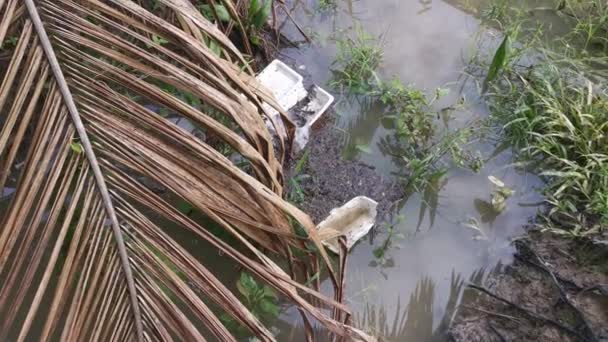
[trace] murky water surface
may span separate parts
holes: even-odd
[[[516,169],[509,151],[494,153],[496,146],[489,142],[476,146],[487,160],[480,173],[453,168],[439,194],[436,216],[427,212],[419,225],[422,200],[420,195],[414,195],[399,205],[396,214],[405,218],[394,228],[407,238],[394,240],[395,245],[387,251],[384,262],[380,262],[374,255],[374,250],[383,244],[387,230],[381,227],[375,239],[362,241],[352,250],[349,262],[347,289],[350,304],[363,324],[380,331],[389,329],[388,339],[396,341],[418,341],[441,340],[453,311],[452,307],[462,292],[459,281],[467,281],[481,270],[492,268],[499,262],[509,263],[513,251],[508,238],[518,235],[538,209],[534,204],[543,199],[534,191],[541,183],[536,177]],[[479,14],[484,1],[383,0],[337,0],[336,10],[320,11],[316,0],[296,1],[290,3],[295,19],[314,40],[314,44],[284,50],[281,58],[297,66],[311,77],[314,82],[327,88],[336,51],[336,39],[351,36],[357,25],[383,41],[384,60],[378,74],[383,79],[399,78],[404,84],[410,84],[431,93],[438,87],[450,89],[450,94],[434,105],[437,110],[450,105],[462,98],[466,98],[466,108],[452,112],[451,127],[458,127],[487,116],[487,110],[481,102],[474,82],[463,75],[463,71],[476,46],[476,38],[480,31],[480,22],[474,15]],[[337,101],[335,108],[339,117],[336,129],[345,130],[348,142],[345,155],[375,166],[378,172],[390,175],[400,170],[393,159],[380,151],[378,142],[392,132],[382,126],[382,106],[369,100],[335,93]],[[487,176],[496,176],[516,192],[508,201],[507,209],[499,215],[488,214],[487,208],[493,188]],[[488,236],[488,241],[474,240],[475,232],[463,224],[473,218],[480,223],[480,227]],[[300,40],[302,36],[287,24],[285,28],[289,39]],[[399,311],[404,319],[396,331],[392,331],[394,320]],[[298,335],[288,332],[283,338],[292,339]],[[365,153],[353,146],[367,146]],[[375,320],[363,318],[374,314]]]
[[[488,142],[475,147],[488,159],[479,174],[455,168],[450,171],[438,194],[436,213],[426,210],[421,220],[422,197],[416,194],[396,205],[394,216],[404,219],[395,223],[395,233],[402,234],[404,239],[395,238],[382,261],[374,255],[374,250],[383,245],[387,236],[385,224],[379,221],[375,239],[368,237],[354,247],[350,255],[347,285],[347,296],[358,324],[375,331],[392,341],[441,341],[463,289],[462,284],[481,272],[511,260],[513,250],[508,239],[522,233],[523,228],[538,209],[536,205],[542,198],[533,190],[541,184],[536,177],[515,169],[510,151],[495,153],[496,146]],[[281,58],[297,66],[317,84],[327,88],[336,51],[336,39],[351,36],[357,25],[383,42],[384,60],[378,74],[384,80],[395,78],[431,93],[438,87],[450,89],[450,93],[435,104],[437,110],[466,98],[466,107],[451,113],[450,128],[460,127],[487,116],[487,110],[479,100],[476,83],[464,76],[463,71],[475,48],[480,23],[476,16],[486,1],[480,0],[335,0],[337,9],[324,11],[318,9],[319,0],[292,0],[287,2],[296,20],[313,39],[313,44],[283,50]],[[383,109],[381,104],[367,98],[336,93],[337,129],[346,132],[347,145],[345,157],[358,159],[376,167],[376,171],[390,176],[399,171],[402,166],[381,151],[377,143],[392,132],[382,124]],[[487,211],[493,187],[487,176],[496,176],[515,191],[503,213],[497,215]],[[304,341],[298,313],[289,309],[277,325],[280,341]],[[194,243],[189,235],[175,237],[201,258],[208,258],[205,246]],[[475,232],[463,225],[472,218],[479,222],[479,227],[488,237],[487,241],[474,240]],[[283,30],[291,40],[301,40],[301,36],[290,23]],[[234,284],[239,272],[219,272],[226,284]],[[0,217],[5,208],[6,201],[0,201]],[[227,267],[222,263],[217,264],[218,271]],[[365,153],[354,146],[366,146]],[[11,189],[7,187],[3,196],[8,196]]]

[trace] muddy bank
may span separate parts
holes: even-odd
[[[451,340],[457,341],[608,341],[608,246],[605,245],[606,235],[593,241],[577,241],[532,231],[529,235],[515,242],[517,249],[514,264],[497,267],[486,275],[478,273],[470,281],[479,288],[469,287],[464,291],[461,302],[450,330]]]
[[[403,188],[393,180],[380,175],[372,165],[367,165],[359,161],[345,160],[342,155],[346,140],[343,132],[334,126],[335,118],[333,111],[328,111],[313,128],[309,142],[305,149],[293,158],[286,177],[289,193],[300,192],[301,197],[296,204],[313,218],[316,223],[324,219],[332,209],[340,206],[357,196],[366,196],[378,202],[378,223],[387,219],[391,206],[398,200],[403,197]],[[300,172],[296,172],[294,168],[302,158],[305,158]],[[296,177],[300,189],[295,189],[292,180]]]

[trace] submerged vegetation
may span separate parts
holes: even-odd
[[[433,184],[437,184],[447,171],[449,164],[444,157],[449,156],[454,165],[477,171],[482,167],[483,162],[479,155],[466,150],[465,146],[471,143],[474,137],[472,128],[465,128],[447,132],[438,136],[437,121],[441,115],[432,108],[434,103],[449,91],[438,87],[430,99],[423,91],[403,84],[399,79],[384,82],[376,73],[382,62],[382,51],[377,40],[373,40],[370,35],[357,26],[355,32],[355,37],[337,41],[338,53],[334,62],[334,77],[329,83],[333,88],[356,95],[377,98],[384,106],[383,122],[391,122],[392,134],[384,138],[380,145],[382,152],[395,158],[397,164],[405,166],[403,172],[399,176],[407,193],[422,192]],[[362,150],[367,148],[357,147]]]
[[[433,97],[429,100],[423,92],[417,89],[405,86],[398,79],[381,85],[378,92],[381,100],[386,106],[386,113],[384,118],[392,121],[393,134],[386,137],[381,143],[381,148],[383,152],[394,157],[397,164],[405,166],[404,174],[400,175],[407,192],[424,192],[427,188],[439,183],[451,165],[469,169],[477,172],[482,166],[483,162],[479,156],[467,150],[466,146],[471,143],[474,138],[473,130],[469,127],[448,131],[442,134],[438,134],[437,121],[440,114],[432,108],[434,102],[446,94],[447,90],[439,88],[435,90]]]

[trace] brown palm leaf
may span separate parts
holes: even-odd
[[[0,209],[0,340],[105,340],[236,340],[218,317],[225,313],[264,342],[275,337],[216,274],[218,260],[226,259],[273,288],[301,311],[310,332],[313,320],[333,334],[364,340],[370,337],[338,320],[349,315],[346,308],[338,302],[296,282],[296,275],[312,272],[297,265],[316,264],[316,249],[339,294],[340,286],[308,216],[282,199],[281,159],[276,157],[261,103],[276,104],[269,92],[258,85],[245,60],[231,41],[187,0],[158,0],[169,15],[158,16],[146,9],[144,0],[0,0],[0,43],[15,45],[10,54],[0,52],[0,189],[3,193]],[[197,126],[204,136],[198,137],[162,116],[162,112],[172,113]],[[175,234],[197,239],[211,258],[196,257]],[[206,220],[194,220],[179,210],[180,202],[192,206]],[[229,234],[233,242],[229,244],[211,226]],[[288,260],[290,275],[274,261]],[[306,234],[296,234],[294,226],[302,227]],[[293,262],[298,255],[304,262]],[[326,315],[332,309],[334,319]]]

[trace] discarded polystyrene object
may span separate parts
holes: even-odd
[[[310,93],[309,97],[310,101],[303,109],[304,111],[314,113],[314,114],[307,119],[306,125],[312,127],[314,124],[330,106],[334,102],[334,97],[329,93],[320,87],[315,85]]]
[[[274,59],[257,77],[258,81],[272,92],[278,103],[281,107],[286,112],[307,96],[307,93],[303,85],[303,77],[280,60]],[[264,102],[263,106],[266,111],[272,118],[277,127],[274,126],[271,121],[267,122],[268,128],[282,137],[286,137],[286,132],[281,120],[279,112]]]
[[[15,193],[16,189],[14,188],[8,187],[3,188],[5,189],[0,189],[0,200],[3,200],[9,197],[14,193]]]
[[[377,202],[369,198],[362,196],[354,198],[341,207],[333,209],[328,217],[319,224],[317,228],[320,238],[325,246],[331,251],[338,254],[340,249],[338,240],[340,236],[344,236],[346,240],[346,247],[349,251],[355,243],[367,234],[374,225],[377,214]]]
[[[258,81],[272,92],[281,108],[286,111],[293,107],[308,95],[303,85],[303,77],[284,63],[279,60],[273,60],[257,77]],[[268,104],[264,104],[264,109],[272,116],[276,123],[281,124],[280,116],[278,112]],[[283,136],[285,134],[284,127],[280,126],[278,133]],[[274,129],[270,124],[268,128]]]
[[[309,102],[298,111],[297,115],[301,116],[300,118],[295,118],[297,122],[304,122],[304,124],[296,126],[295,143],[295,153],[303,149],[309,141],[310,131],[314,124],[330,106],[334,100],[333,96],[323,89],[315,85],[308,96]],[[290,111],[290,115],[296,115],[295,113],[293,114]]]
[[[272,92],[276,98],[278,103],[288,114],[290,118],[296,125],[295,148],[296,152],[304,148],[308,141],[310,128],[322,115],[334,101],[334,97],[326,91],[315,85],[309,94],[303,86],[303,77],[284,63],[278,60],[273,60],[257,77],[258,81]],[[264,107],[271,116],[278,127],[274,127],[271,122],[268,122],[269,129],[280,136],[285,137],[286,133],[278,112],[265,103]],[[297,104],[302,102],[304,103],[294,109]]]
[[[296,130],[294,140],[294,152],[297,153],[302,150],[304,149],[304,148],[307,144],[309,140],[310,134],[310,130],[311,126],[306,125],[301,127],[296,127]]]

